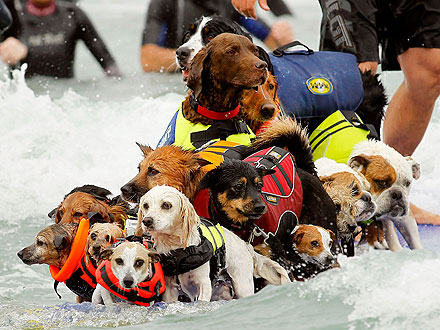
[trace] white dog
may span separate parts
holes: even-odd
[[[98,268],[97,273],[97,285],[92,297],[92,303],[97,304],[103,303],[109,305],[115,303],[115,297],[122,299],[135,304],[147,306],[151,303],[159,300],[158,294],[165,290],[164,279],[157,267],[155,263],[159,262],[159,255],[155,252],[146,249],[142,244],[138,243],[125,241],[114,248],[108,248],[101,254],[101,258],[105,259]]]
[[[149,232],[153,238],[156,250],[165,257],[161,259],[164,265],[166,257],[172,255],[173,251],[195,251],[201,243],[206,230],[210,231],[209,235],[218,236],[224,231],[224,237],[211,244],[220,246],[224,238],[225,258],[225,268],[232,280],[232,284],[237,298],[245,297],[254,293],[254,287],[253,278],[254,274],[265,279],[271,284],[279,285],[290,282],[286,271],[276,262],[255,252],[252,247],[230,231],[220,226],[204,227],[202,236],[198,229],[203,227],[200,220],[188,198],[176,189],[168,186],[155,186],[140,199],[138,218],[138,224],[144,232]],[[165,277],[166,290],[163,297],[166,302],[178,300],[178,282],[182,289],[192,300],[199,300],[210,301],[212,294],[210,275],[210,260],[204,262],[187,272]]]
[[[398,228],[407,242],[411,249],[423,249],[415,218],[409,214],[409,200],[408,198],[413,179],[418,179],[420,176],[420,165],[410,157],[405,157],[391,147],[380,141],[367,140],[359,143],[355,145],[347,164],[356,171],[362,173],[371,185],[370,189],[373,199],[377,205],[376,214],[382,222],[386,241],[389,247],[393,251],[397,251],[402,248],[398,240],[394,225]]]

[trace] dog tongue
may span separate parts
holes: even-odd
[[[188,78],[188,70],[184,70],[183,69],[182,74],[185,79]]]

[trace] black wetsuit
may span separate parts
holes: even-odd
[[[440,48],[440,0],[391,0],[387,1],[379,0],[319,0],[323,11],[323,16],[321,26],[321,50],[333,50],[353,53],[357,56],[358,62],[373,61],[382,63],[382,70],[400,70],[396,57],[409,48],[417,47],[434,48]],[[382,44],[382,53],[379,57],[379,44]]]
[[[4,38],[12,35],[28,46],[28,54],[26,58],[22,60],[22,63],[28,63],[28,68],[26,72],[26,77],[37,75],[53,76],[63,78],[69,78],[74,76],[73,66],[75,54],[75,47],[78,40],[83,40],[87,47],[105,71],[116,63],[104,43],[86,14],[79,8],[76,5],[59,1],[56,5],[56,9],[54,13],[46,16],[36,16],[29,13],[25,8],[25,2],[22,9],[17,8],[14,19],[14,23],[10,30],[5,33]]]
[[[228,18],[237,22],[248,30],[252,34],[261,40],[265,39],[269,33],[270,29],[262,20],[256,20],[246,19],[237,12],[232,6],[230,0],[151,0],[148,10],[145,27],[143,33],[142,44],[156,44],[163,47],[170,48],[178,48],[182,43],[182,37],[188,26],[201,16],[209,16],[215,14]],[[292,14],[282,0],[273,0],[268,2],[276,16]]]
[[[12,23],[12,19],[11,14],[9,10],[6,6],[3,0],[0,0],[0,35],[9,28]]]

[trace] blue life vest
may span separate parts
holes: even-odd
[[[278,95],[285,112],[298,118],[326,117],[338,110],[356,110],[362,101],[364,95],[361,75],[357,65],[356,56],[347,53],[324,51],[315,52],[298,41],[294,41],[275,50],[269,54],[279,86]],[[288,51],[286,49],[299,45],[304,46],[308,50]]]

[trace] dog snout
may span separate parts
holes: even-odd
[[[191,53],[191,49],[187,47],[179,47],[176,51],[176,55],[178,60],[181,61],[185,60],[190,54]]]
[[[264,213],[266,209],[266,205],[262,203],[260,205],[260,203],[256,205],[255,205],[254,209],[255,213],[260,214]]]
[[[367,193],[363,193],[362,197],[361,195],[361,200],[368,203],[371,203],[372,199],[372,198],[371,194]]]
[[[93,245],[93,253],[95,254],[99,254],[101,251],[101,247],[99,245],[95,245],[94,247]]]
[[[263,61],[259,60],[261,61],[257,61],[255,65],[256,68],[260,70],[262,70],[262,71],[267,69],[267,63]]]
[[[28,248],[24,248],[18,252],[17,255],[23,262],[24,263],[28,265],[31,265],[35,263],[34,260],[34,255],[28,251]]]
[[[134,283],[134,281],[132,277],[130,276],[126,276],[125,278],[124,276],[123,283],[125,288],[132,288]]]
[[[391,193],[391,198],[395,200],[399,200],[402,199],[403,195],[401,191],[400,190],[396,190]]]
[[[142,224],[146,227],[151,229],[153,226],[153,224],[154,222],[152,217],[144,217],[142,221]]]
[[[275,111],[275,105],[271,103],[266,103],[262,105],[261,109],[261,113],[262,117],[267,118],[271,118],[273,115]]]
[[[357,224],[348,224],[348,226],[347,226],[349,231],[352,232],[354,232],[356,230],[357,226]]]
[[[121,187],[121,189],[122,195],[127,197],[133,194],[134,192],[134,188],[132,184],[130,183],[128,183]]]

